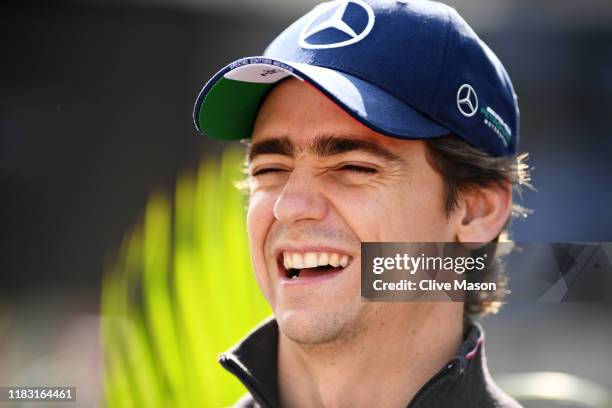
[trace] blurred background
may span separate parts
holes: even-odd
[[[202,158],[217,157],[227,145],[200,137],[193,128],[191,116],[194,99],[206,80],[225,64],[243,56],[258,55],[283,27],[318,3],[310,0],[174,0],[86,0],[66,1],[3,2],[0,13],[0,181],[0,385],[76,385],[82,406],[93,406],[101,401],[101,366],[99,332],[100,294],[103,272],[114,259],[128,230],[141,219],[152,191],[173,192],[180,173],[196,172]],[[537,193],[526,191],[523,204],[535,212],[526,220],[512,224],[513,238],[519,241],[612,241],[612,3],[608,0],[503,0],[449,0],[505,63],[519,96],[522,116],[521,149],[530,153]],[[490,367],[494,375],[532,371],[563,371],[612,388],[612,321],[610,304],[530,304],[507,304],[498,316],[485,320]]]

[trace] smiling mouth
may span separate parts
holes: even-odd
[[[298,252],[284,251],[279,254],[277,261],[283,275],[288,279],[295,280],[311,277],[320,277],[339,272],[349,266],[352,260],[349,255],[333,252],[308,252],[304,253]]]

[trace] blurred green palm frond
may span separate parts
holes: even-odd
[[[143,221],[127,234],[116,258],[105,274],[102,290],[102,339],[105,367],[105,405],[111,407],[215,407],[229,405],[245,392],[241,384],[219,366],[215,358],[239,340],[258,322],[271,313],[260,293],[251,268],[245,224],[244,197],[232,184],[241,178],[240,168],[243,152],[232,148],[223,154],[221,161],[203,160],[196,176],[183,175],[177,182],[174,203],[165,195],[158,193],[150,196]]]

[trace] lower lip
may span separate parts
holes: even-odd
[[[307,276],[298,277],[297,279],[288,278],[284,273],[284,269],[280,264],[277,266],[279,272],[281,285],[286,286],[306,285],[315,284],[329,280],[334,278],[339,275],[348,268],[348,266],[339,270],[331,272],[324,272]]]

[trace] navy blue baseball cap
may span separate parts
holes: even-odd
[[[519,113],[517,98],[507,72],[497,57],[454,9],[441,3],[423,0],[335,0],[320,4],[288,27],[269,45],[262,56],[244,58],[227,65],[208,81],[197,98],[194,113],[194,123],[200,132],[214,138],[229,140],[249,138],[261,103],[271,88],[285,78],[293,77],[311,84],[331,99],[349,114],[368,127],[384,135],[402,139],[429,139],[454,134],[495,157],[516,154],[519,137]]]

